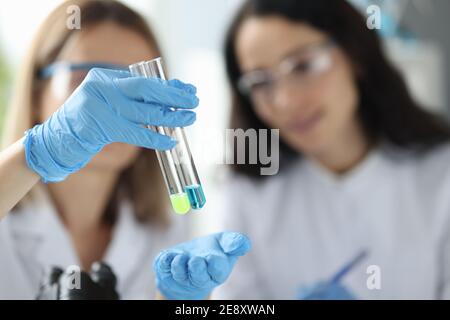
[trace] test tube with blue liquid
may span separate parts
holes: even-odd
[[[160,151],[156,150],[156,152],[163,176],[168,190],[171,203],[174,210],[177,214],[185,214],[191,209],[200,209],[205,205],[206,200],[187,140],[184,128],[173,128],[157,126],[149,126],[149,128],[161,134],[169,136],[173,138],[177,141],[177,145],[170,150]],[[137,76],[151,78],[159,78],[167,81],[162,63],[162,59],[160,57],[149,61],[141,62],[129,66],[129,70],[133,76]]]

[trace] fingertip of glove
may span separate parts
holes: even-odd
[[[163,251],[155,258],[153,266],[156,271],[167,268],[170,268],[173,259],[176,255],[175,253],[168,251]]]
[[[175,139],[171,137],[167,136],[167,138],[162,137],[158,143],[157,144],[153,143],[151,147],[151,149],[155,149],[161,151],[169,150],[173,148],[177,145],[178,141]]]
[[[182,82],[181,80],[177,79],[173,79],[168,81],[168,83],[174,87],[185,91],[188,93],[195,95],[197,93],[197,89],[194,85]]]
[[[194,85],[190,84],[185,84],[185,90],[189,93],[195,95],[197,94],[197,89]]]
[[[197,107],[198,106],[200,101],[198,97],[194,95],[193,98],[193,107]]]
[[[241,256],[246,254],[251,248],[251,242],[249,238],[245,235],[241,233],[237,232],[225,232],[221,234],[219,241],[221,246],[225,253],[232,255]]]
[[[182,125],[183,127],[191,125],[196,121],[196,113],[191,111],[179,111],[183,113],[180,114],[182,118],[183,125]]]

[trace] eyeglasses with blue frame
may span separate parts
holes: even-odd
[[[49,79],[51,82],[51,89],[59,98],[67,98],[83,81],[91,69],[95,68],[99,68],[115,70],[122,70],[127,71],[128,67],[123,65],[100,62],[92,62],[74,63],[62,61],[59,61],[48,65],[38,71],[38,78],[44,80]]]
[[[45,79],[50,77],[60,72],[88,71],[86,73],[90,70],[94,68],[100,68],[118,70],[128,70],[127,66],[116,64],[97,62],[73,63],[68,62],[60,61],[51,64],[39,70],[38,75],[39,79]]]

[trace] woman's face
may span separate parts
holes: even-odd
[[[131,30],[123,27],[111,22],[105,22],[89,28],[73,35],[66,44],[57,60],[73,63],[84,63],[97,62],[108,63],[126,66],[136,62],[153,58],[158,54],[155,48],[149,46],[147,42],[142,36]],[[104,147],[92,160],[85,169],[118,170],[125,168],[137,158],[140,148],[122,143],[114,143]],[[60,95],[55,89],[50,80],[43,89],[40,99],[40,105],[38,117],[38,122],[43,122],[47,119],[61,106],[71,93]]]
[[[337,46],[319,47],[331,39],[323,33],[305,24],[295,23],[278,16],[248,18],[240,27],[236,42],[236,53],[243,74],[257,70],[269,71],[268,74],[278,74],[270,92],[263,94],[257,91],[265,88],[263,84],[249,92],[257,116],[270,127],[280,129],[280,137],[291,147],[299,152],[312,156],[319,156],[347,141],[348,136],[358,131],[358,122],[356,114],[359,99],[352,66],[343,52]],[[276,72],[290,64],[294,66],[284,68],[292,71]],[[310,66],[312,59],[316,59],[314,68]],[[322,48],[315,51],[310,48]]]

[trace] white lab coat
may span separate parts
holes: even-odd
[[[34,299],[38,291],[40,281],[45,270],[52,266],[57,266],[65,268],[72,265],[80,265],[68,233],[62,224],[47,194],[43,193],[38,198],[28,203],[18,211],[7,215],[0,223],[0,299]],[[184,221],[172,218],[173,222],[172,226],[166,231],[138,223],[135,219],[131,206],[128,202],[123,202],[120,207],[118,220],[113,232],[113,237],[103,260],[111,266],[118,279],[117,289],[122,299],[154,299],[156,290],[154,280],[154,274],[152,266],[153,260],[160,251],[183,241],[187,241],[187,229]]]
[[[369,257],[345,277],[342,282],[360,299],[450,299],[450,146],[443,146],[423,157],[417,157],[384,144],[382,148],[375,150],[355,169],[340,179],[307,159],[299,160],[287,170],[262,182],[234,175],[227,198],[228,208],[218,219],[221,228],[246,233],[252,241],[253,249],[249,254],[239,260],[228,281],[214,293],[213,297],[227,299],[296,299],[299,286],[307,286],[329,278],[362,248],[369,249]],[[379,274],[381,288],[367,287],[367,279],[372,285],[376,284],[370,276]],[[381,271],[372,274],[371,265]]]

